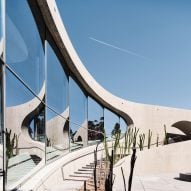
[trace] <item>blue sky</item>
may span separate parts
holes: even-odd
[[[129,100],[144,103],[184,108],[191,108],[191,90],[190,85],[191,77],[190,73],[191,67],[191,1],[179,0],[130,0],[99,0],[95,1],[91,0],[83,0],[79,1],[73,0],[56,0],[66,27],[72,42],[81,59],[86,67],[95,79],[105,88],[116,95]]]

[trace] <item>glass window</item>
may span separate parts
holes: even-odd
[[[3,19],[2,21],[3,17],[3,8],[2,10],[3,6],[4,0],[1,0],[0,3],[0,58],[4,57],[3,56],[3,50],[4,46],[3,39]]]
[[[7,184],[8,188],[14,183],[15,183],[28,174],[30,174],[33,169],[42,161],[44,161],[45,155],[45,118],[44,106],[42,102],[36,97],[34,97],[28,89],[7,69],[6,70],[6,119],[5,123],[6,127],[6,149],[7,165],[6,169],[7,173]],[[42,89],[38,96],[43,99],[44,95],[44,89]],[[14,104],[19,101],[23,103],[17,105]]]
[[[69,111],[66,112],[68,112],[66,116],[63,116],[59,115],[53,111],[48,108],[46,108],[46,111],[47,115],[51,116],[55,116],[48,119],[47,118],[46,125],[46,133],[47,137],[46,144],[46,161],[48,162],[60,156],[69,152],[69,122],[67,116],[69,116]]]
[[[3,83],[2,68],[2,64],[0,61],[0,170],[1,172],[4,168],[3,163],[3,123],[4,125],[3,120],[3,96],[2,98],[3,94]],[[3,190],[3,176],[0,176],[0,190]]]
[[[70,117],[70,147],[71,151],[75,150],[87,145],[87,136],[88,138],[87,131],[87,98],[84,94],[83,92],[74,80],[70,77],[69,80],[69,95]]]
[[[103,141],[104,137],[104,120],[103,113],[104,115],[103,108],[103,107],[95,101],[92,98],[88,97],[88,144],[95,144],[101,141]]]
[[[120,127],[121,133],[121,137],[125,135],[125,131],[126,132],[128,128],[127,124],[123,118],[121,116],[120,119]]]
[[[42,88],[44,82],[45,76],[45,72],[44,53],[42,41],[39,34],[37,26],[31,11],[29,3],[32,4],[36,2],[36,1],[19,0],[19,1],[6,0],[6,62],[32,89],[37,95]],[[36,10],[32,10],[37,12],[38,6],[31,6]],[[41,23],[41,29],[46,27],[42,27],[43,23]],[[16,104],[22,103],[21,101]],[[40,20],[40,17],[37,19]]]
[[[104,125],[106,136],[109,138],[113,137],[115,134],[116,133],[120,131],[120,125],[119,116],[115,114],[109,110],[108,109],[104,109]]]
[[[46,85],[47,83],[46,90],[47,88],[46,97],[47,104],[52,110],[46,108],[46,128],[47,138],[46,157],[47,161],[54,159],[64,153],[68,152],[69,148],[69,110],[68,101],[69,85],[68,78],[62,66],[50,45],[47,41],[46,43],[47,71]]]
[[[0,5],[0,43],[2,39],[2,29],[3,31],[2,22],[2,6],[3,0],[1,0]]]

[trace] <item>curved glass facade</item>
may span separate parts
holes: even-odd
[[[69,82],[69,96],[70,104],[69,102],[70,110],[70,118],[69,116],[70,122],[70,147],[71,151],[75,150],[87,145],[88,138],[87,131],[87,97],[74,80],[70,77]]]
[[[22,0],[18,1],[6,0],[6,64],[10,66],[30,87],[37,95],[42,88],[45,78],[45,73],[44,66],[45,68],[44,55],[44,43],[41,39],[41,35],[43,36],[44,34],[39,34],[37,25],[33,16],[32,11],[35,12],[35,10],[31,11],[30,6],[34,6],[34,2],[30,1]],[[19,102],[15,101],[14,105],[22,104],[25,101]],[[13,106],[13,103],[10,105],[7,103],[9,106]]]
[[[46,109],[46,137],[47,135],[46,142],[46,160],[47,162],[69,151],[69,107],[68,100],[69,86],[68,77],[65,72],[63,67],[53,50],[48,41],[46,41],[46,66],[47,70],[46,85],[46,104],[49,106]]]
[[[5,90],[6,99],[6,103],[0,102],[1,119],[1,124],[3,124],[3,112],[5,109],[6,117],[5,123],[6,153],[6,174],[6,190],[12,189],[12,185],[22,183],[23,178],[30,177],[33,172],[38,169],[40,165],[44,165],[68,153],[89,145],[100,143],[104,140],[104,136],[111,137],[112,133],[115,129],[117,123],[124,132],[126,127],[124,121],[110,111],[106,109],[91,97],[88,94],[67,65],[65,59],[60,53],[58,48],[45,24],[36,0],[22,0],[18,1],[6,0],[6,15],[5,19],[6,25],[6,48],[6,54],[5,73],[3,73],[3,60],[0,69],[1,70],[0,97],[4,96],[2,90]],[[3,149],[2,134],[0,130],[0,155],[1,157],[0,164],[2,167]],[[0,38],[2,39],[2,4],[0,4]],[[3,74],[5,75],[6,81],[5,88],[3,84]]]

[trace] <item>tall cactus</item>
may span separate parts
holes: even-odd
[[[168,140],[167,136],[166,125],[164,125],[164,131],[165,135],[164,140],[164,145],[168,144]]]
[[[160,146],[159,145],[159,134],[157,134],[156,147]]]
[[[140,134],[139,137],[139,143],[138,144],[140,151],[142,151],[144,147],[145,136],[144,132],[143,134]]]
[[[18,139],[15,133],[14,134],[12,138],[11,139],[11,135],[12,131],[10,129],[9,133],[7,129],[6,130],[6,154],[8,159],[12,157],[13,156],[13,152],[16,139],[17,141]]]
[[[148,139],[148,149],[150,149],[152,136],[152,132],[149,128]]]
[[[133,147],[136,147],[137,141],[137,134],[138,136],[139,128],[138,130],[135,126],[133,136]]]

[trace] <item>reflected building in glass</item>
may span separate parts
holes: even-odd
[[[139,125],[143,125],[145,131],[151,128],[159,134],[163,135],[163,129],[159,127],[166,123],[170,124],[176,121],[176,117],[179,111],[170,111],[171,117],[171,121],[165,118],[168,114],[169,110],[153,106],[146,106],[126,101],[113,95],[100,86],[93,78],[81,62],[72,45],[69,39],[63,24],[62,11],[63,1],[43,0],[1,0],[0,9],[0,107],[0,188],[9,190],[18,188],[18,185],[22,185],[36,173],[40,170],[61,159],[65,156],[73,156],[75,152],[87,150],[93,148],[92,145],[102,144],[104,140],[113,141],[116,133],[120,132],[122,140],[129,126]],[[182,116],[186,116],[184,120],[188,120],[191,115],[189,112],[184,115],[179,114],[179,121]],[[153,123],[158,125],[158,129],[153,127]],[[164,119],[159,122],[159,115],[160,119]],[[150,116],[152,112],[152,121]]]
[[[41,167],[73,151],[95,144],[102,142],[106,133],[108,137],[112,133],[104,129],[104,106],[95,100],[86,90],[68,64],[67,58],[63,56],[57,44],[48,27],[40,8],[38,1],[34,0],[24,0],[16,1],[9,0],[5,1],[1,1],[1,15],[0,19],[1,28],[0,32],[1,42],[1,98],[5,90],[6,99],[1,99],[1,120],[3,117],[3,112],[5,112],[5,126],[1,126],[5,129],[6,146],[5,144],[6,153],[4,170],[6,179],[4,187],[9,188],[13,185],[21,183],[24,179],[30,176]],[[0,141],[2,153],[1,164],[3,166],[3,135],[0,130]],[[6,7],[4,17],[2,10]],[[5,20],[6,25],[3,25],[3,17]],[[6,32],[3,39],[3,34],[4,28]],[[6,42],[4,47],[3,41]],[[3,57],[4,49],[6,50]],[[4,77],[6,83],[3,82]],[[6,100],[4,104],[3,100]]]

